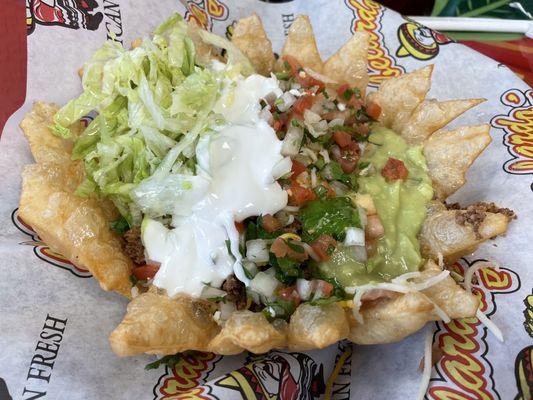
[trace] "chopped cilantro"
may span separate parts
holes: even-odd
[[[316,162],[313,164],[320,170],[325,167],[325,162],[323,158],[318,158]]]
[[[270,321],[277,318],[288,319],[294,312],[296,308],[296,304],[292,301],[285,300],[281,299],[276,299],[278,300],[268,302],[265,304],[266,306],[262,311],[266,318]]]
[[[300,263],[296,261],[291,260],[287,258],[277,258],[274,254],[270,253],[270,258],[269,262],[274,268],[276,272],[276,278],[281,282],[288,285],[293,284],[296,278],[300,277],[301,273]]]
[[[175,367],[182,358],[184,353],[177,353],[173,355],[168,355],[161,358],[153,362],[146,365],[145,368],[146,370],[157,369],[161,366],[167,366],[171,369],[174,369]]]
[[[320,185],[316,187],[315,186],[314,191],[315,193],[319,199],[322,199],[326,197],[328,190],[322,185]]]
[[[302,126],[299,120],[295,118],[294,117],[291,121],[291,125],[294,127],[299,127],[301,128]]]
[[[288,80],[291,76],[291,75],[290,71],[281,71],[283,72],[278,72],[274,73],[274,74],[278,80]]]
[[[120,218],[114,221],[110,222],[110,228],[116,232],[121,236],[123,236],[127,230],[128,231],[130,228],[130,226],[127,220],[122,216]]]
[[[139,281],[139,279],[134,275],[132,273],[129,277],[129,279],[132,284],[132,286],[136,286]]]

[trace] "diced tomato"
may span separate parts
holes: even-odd
[[[335,131],[332,136],[334,141],[342,148],[348,146],[352,141],[351,135],[349,133],[342,131]]]
[[[301,206],[302,205],[309,201],[315,200],[316,196],[314,192],[310,189],[305,188],[297,184],[293,184],[289,190],[289,204],[297,206]]]
[[[295,114],[303,115],[305,110],[311,108],[313,105],[314,100],[314,96],[309,95],[306,95],[299,97],[294,104],[292,109]]]
[[[330,235],[323,234],[313,241],[310,245],[316,254],[322,261],[329,260],[331,254],[335,248],[337,244],[336,240]]]
[[[132,274],[139,280],[143,280],[152,279],[158,271],[159,267],[159,264],[156,264],[150,263],[143,266],[137,267],[136,267],[132,270]]]
[[[368,116],[375,120],[378,120],[380,116],[382,111],[381,107],[378,103],[374,102],[371,102],[367,104],[366,108],[366,112]]]
[[[302,68],[299,62],[293,57],[289,55],[283,56],[283,60],[288,64],[290,69],[293,76],[296,76],[298,73]]]
[[[286,256],[288,251],[288,246],[285,241],[281,238],[278,237],[272,244],[270,248],[270,252],[274,254],[277,258],[282,258]]]
[[[403,180],[407,179],[408,175],[408,171],[404,163],[400,160],[390,157],[385,165],[381,171],[381,174],[388,182],[400,179]]]
[[[297,290],[296,290],[295,286],[289,286],[278,290],[278,296],[284,300],[288,301],[292,301],[296,303],[296,305],[300,304],[301,300],[300,295],[299,295]]]
[[[384,228],[378,215],[374,214],[367,217],[366,234],[366,235],[370,239],[374,239],[383,236],[384,232]]]
[[[351,173],[355,170],[360,154],[360,149],[358,144],[355,141],[351,140],[349,142],[341,141],[346,146],[341,149],[335,146],[332,147],[331,152],[333,157],[340,165],[344,173]]]
[[[278,236],[271,246],[270,251],[278,258],[282,258],[287,257],[292,260],[300,262],[304,261],[308,258],[308,254],[304,251],[297,251],[291,248],[285,241],[285,240]]]
[[[235,221],[234,223],[236,228],[239,233],[243,233],[245,230],[245,226],[243,222],[241,222]]]
[[[337,88],[337,93],[342,100],[345,100],[344,95],[345,92],[349,89],[350,89],[349,85],[345,83],[345,84],[340,85],[338,89]]]
[[[334,289],[334,286],[330,283],[326,281],[322,280],[317,280],[316,283],[316,292],[319,292],[322,296],[323,297],[329,297],[332,293]]]
[[[291,170],[292,174],[291,176],[291,180],[296,180],[297,177],[303,172],[307,170],[306,166],[302,163],[298,161],[294,160],[292,160],[292,165]]]
[[[281,229],[281,223],[273,216],[269,214],[265,214],[267,215],[263,215],[261,219],[261,223],[263,227],[267,232],[271,233]]]

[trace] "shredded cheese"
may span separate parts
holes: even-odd
[[[425,337],[424,348],[424,360],[422,378],[421,380],[417,397],[418,400],[424,400],[426,394],[428,389],[431,377],[432,365],[432,348],[433,334],[432,330],[428,327],[426,331]]]
[[[391,282],[373,283],[355,287],[349,287],[345,288],[346,293],[354,294],[354,304],[353,313],[355,318],[359,323],[364,324],[364,320],[360,310],[362,303],[362,297],[367,291],[375,289],[382,289],[401,293],[418,292],[422,291],[440,282],[449,276],[449,271],[442,271],[438,274],[433,276],[422,282],[416,283],[409,282],[409,280],[420,276],[420,272],[410,272],[395,278]],[[434,309],[439,316],[446,316],[446,320],[449,321],[449,317],[438,306]]]
[[[494,266],[493,264],[486,261],[478,261],[473,264],[465,271],[464,278],[464,286],[467,291],[470,292],[472,291],[472,279],[475,275],[479,280],[479,276],[475,273],[479,270],[483,268],[489,268]]]
[[[500,342],[503,342],[504,340],[503,334],[499,328],[479,309],[478,309],[476,313],[476,316],[479,320],[487,329],[493,333]]]

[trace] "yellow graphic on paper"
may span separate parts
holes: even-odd
[[[369,53],[368,57],[370,73],[369,84],[373,86],[377,86],[386,79],[398,76],[405,72],[404,68],[396,63],[396,61],[389,53],[384,44],[384,38],[380,31],[381,27],[381,18],[385,8],[373,0],[345,0],[346,5],[354,12],[354,18],[352,22],[352,32],[361,31],[366,31],[370,34]]]
[[[505,132],[504,139],[504,144],[513,158],[505,163],[504,168],[506,172],[513,174],[533,174],[533,90],[522,91],[517,89],[510,89],[502,95],[501,102],[510,108],[507,115],[498,115],[491,120],[492,126],[496,128],[501,129]]]
[[[219,387],[239,392],[243,399],[252,400],[311,400],[320,398],[324,391],[323,368],[315,363],[313,359],[304,353],[286,353],[278,351],[272,351],[266,355],[258,358],[242,367],[228,374],[217,381],[215,385]]]
[[[469,400],[473,399],[488,400],[493,400],[501,398],[490,378],[494,370],[486,354],[490,353],[486,339],[486,329],[477,318],[463,318],[446,323],[438,323],[439,329],[436,334],[435,340],[444,355],[435,367],[438,371],[437,377],[432,379],[427,397],[432,400]],[[479,270],[479,282],[473,286],[473,290],[480,300],[480,310],[490,317],[496,310],[495,294],[504,294],[516,292],[520,286],[519,275],[508,269],[501,267],[499,271],[493,268],[484,268]],[[464,266],[460,263],[456,263],[451,268],[456,272],[464,276]]]
[[[227,19],[229,12],[228,8],[221,0],[187,0],[186,4],[187,8],[187,12],[185,14],[185,19],[189,21],[193,20],[199,25],[208,30],[212,30],[214,20],[219,21],[223,21]]]
[[[413,21],[399,25],[398,32],[398,38],[400,42],[400,46],[396,52],[396,56],[401,57],[406,57],[410,56],[423,61],[429,60],[437,56],[441,45],[452,42],[452,40],[440,33],[436,32]]]

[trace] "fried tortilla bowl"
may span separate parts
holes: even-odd
[[[444,315],[452,319],[475,316],[479,300],[448,276],[426,289],[377,297],[363,302],[357,318],[353,311],[354,302],[344,301],[322,306],[300,305],[288,322],[276,319],[271,324],[263,314],[250,311],[235,311],[222,326],[215,322],[210,302],[181,295],[170,299],[162,290],[152,286],[148,291],[133,298],[123,320],[110,336],[111,346],[117,355],[126,356],[142,353],[171,354],[187,350],[208,351],[225,355],[248,351],[262,353],[278,347],[299,350],[323,348],[345,338],[359,344],[375,344],[396,342],[419,330],[428,322],[442,319]],[[422,282],[440,274],[443,266],[436,261],[442,257],[448,264],[475,250],[479,244],[506,232],[510,216],[494,206],[486,206],[474,225],[468,222],[468,210],[448,209],[443,202],[464,184],[466,171],[491,141],[488,125],[468,126],[452,130],[443,129],[450,121],[484,100],[476,99],[441,101],[425,99],[430,88],[433,65],[387,80],[378,90],[367,95],[367,103],[377,104],[382,108],[378,120],[384,126],[393,129],[411,145],[422,145],[435,194],[419,236],[422,256],[427,260],[413,283]],[[37,163],[24,168],[19,214],[53,249],[93,274],[104,290],[112,290],[131,297],[129,277],[133,264],[122,248],[120,240],[108,227],[117,214],[111,203],[77,197],[73,192],[84,175],[83,166],[70,160],[68,143],[52,134],[49,128],[56,106],[37,103],[21,124]],[[291,27],[281,56],[292,56],[302,65],[307,73],[333,85],[349,84],[365,93],[368,81],[367,60],[369,35],[359,31],[335,54],[325,61],[321,60],[308,17],[299,16]],[[271,44],[258,17],[254,15],[237,22],[232,41],[250,60],[256,71],[267,76],[281,64],[275,62]],[[199,56],[208,58],[212,49],[204,46]]]

